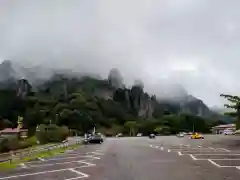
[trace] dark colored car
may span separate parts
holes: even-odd
[[[100,135],[94,135],[90,138],[89,139],[89,143],[94,143],[92,144],[99,143],[99,144],[103,143],[103,137]]]
[[[155,138],[155,134],[150,134],[149,137],[150,139],[154,139]]]

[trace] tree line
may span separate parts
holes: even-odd
[[[117,78],[119,75],[111,71],[111,76],[105,80],[88,77],[83,77],[79,78],[62,75],[56,75],[51,79],[40,85],[36,86],[34,91],[26,79],[24,82],[30,87],[18,90],[12,89],[0,89],[0,117],[1,115],[0,128],[2,129],[6,127],[16,127],[16,120],[19,115],[23,117],[24,128],[28,128],[30,136],[35,134],[37,125],[50,125],[65,126],[70,129],[75,130],[80,134],[91,131],[94,126],[99,131],[110,136],[119,133],[123,133],[127,135],[135,135],[139,132],[146,135],[153,132],[160,134],[174,134],[181,131],[189,131],[210,132],[210,127],[221,122],[211,120],[192,114],[181,113],[175,105],[171,104],[161,103],[157,101],[156,96],[144,92],[143,84],[139,81],[130,88],[126,88],[122,83],[122,78]],[[20,92],[24,93],[24,96],[18,94]]]

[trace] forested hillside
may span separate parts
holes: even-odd
[[[153,132],[166,134],[175,133],[181,131],[190,131],[194,130],[208,133],[210,126],[219,123],[219,119],[216,113],[212,113],[202,101],[190,96],[184,100],[177,102],[164,100],[160,100],[155,96],[144,91],[144,86],[142,82],[137,80],[131,88],[126,88],[120,73],[117,69],[112,69],[109,73],[108,80],[90,76],[77,76],[70,73],[55,73],[49,79],[40,81],[38,80],[29,82],[27,78],[20,79],[15,75],[16,73],[11,66],[11,62],[8,61],[1,64],[0,68],[5,68],[0,73],[3,78],[0,82],[0,111],[1,121],[0,125],[1,129],[8,127],[15,127],[18,115],[24,117],[24,127],[29,129],[32,134],[34,134],[36,126],[42,124],[50,124],[65,125],[82,133],[91,130],[94,125],[98,130],[108,135],[113,135],[122,132],[128,135],[130,131],[133,135],[139,132],[146,134]],[[34,72],[30,76],[34,78]]]

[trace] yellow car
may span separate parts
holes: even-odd
[[[197,133],[193,133],[191,136],[191,139],[204,139],[204,138],[201,134]]]

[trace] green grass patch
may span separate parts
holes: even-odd
[[[67,150],[72,150],[80,146],[79,144],[75,144],[67,147],[63,147],[51,150],[48,150],[31,155],[33,156],[28,156],[21,159],[18,159],[12,160],[12,162],[9,161],[0,163],[0,171],[2,171],[16,168],[17,167],[22,163],[27,162],[34,160],[37,160],[37,158],[49,158],[59,154],[63,153]]]

